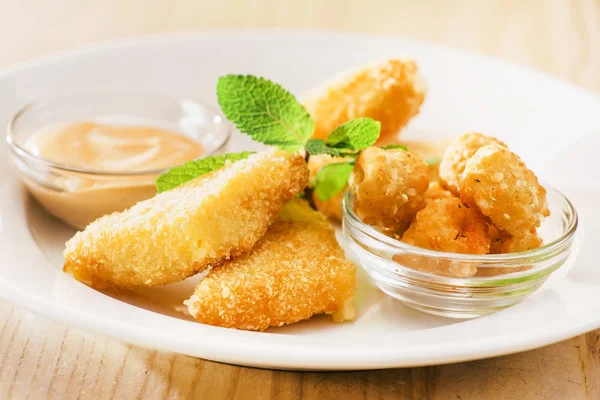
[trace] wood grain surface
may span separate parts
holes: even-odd
[[[306,373],[263,370],[226,365],[175,354],[138,348],[51,322],[0,301],[0,399],[136,399],[343,399],[600,399],[600,330],[533,351],[485,360],[437,367],[342,373]],[[0,0],[0,68],[47,53],[101,40],[151,33],[197,29],[271,27],[340,30],[401,35],[475,50],[543,70],[595,91],[600,91],[600,0],[512,0],[496,1],[327,0]]]

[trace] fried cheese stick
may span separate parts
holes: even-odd
[[[344,252],[337,242],[333,229],[323,215],[311,209],[306,201],[294,200],[285,206],[280,216],[250,253],[234,259],[213,268],[197,287],[191,298],[185,302],[191,314],[201,323],[218,326],[247,330],[264,330],[268,327],[294,323],[322,313],[333,314],[335,320],[354,319],[353,299],[356,283],[356,267],[344,258]]]
[[[326,139],[328,134],[341,124],[355,118],[369,117],[381,122],[381,128],[380,141],[384,141],[397,134],[419,110],[424,100],[427,88],[424,80],[418,72],[418,68],[414,61],[410,60],[389,59],[365,66],[359,69],[345,72],[323,86],[311,90],[305,97],[303,104],[315,122],[314,138]]]
[[[224,167],[135,205],[127,210],[102,217],[92,223],[83,231],[76,234],[66,245],[64,271],[72,273],[78,280],[96,288],[111,287],[132,288],[142,286],[154,286],[177,282],[204,270],[207,266],[221,262],[249,251],[263,235],[280,212],[283,205],[304,189],[308,180],[308,169],[303,157],[274,148]]]

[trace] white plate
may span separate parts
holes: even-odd
[[[574,267],[557,272],[539,293],[522,304],[490,316],[465,322],[418,313],[389,298],[361,279],[357,300],[360,315],[354,323],[334,324],[324,317],[262,333],[216,328],[187,320],[175,310],[192,286],[190,282],[147,291],[143,294],[121,294],[119,299],[94,291],[61,272],[61,253],[64,242],[73,232],[46,214],[30,199],[8,167],[5,147],[0,156],[0,295],[14,303],[64,323],[146,347],[169,350],[218,361],[262,367],[305,369],[358,369],[413,366],[453,362],[499,355],[543,346],[600,327],[600,280],[598,240],[593,237],[599,227],[600,176],[584,165],[595,161],[600,137],[592,132],[600,128],[600,99],[593,94],[544,74],[460,50],[395,38],[316,33],[237,32],[233,33],[183,34],[141,38],[80,49],[13,68],[0,75],[0,120],[4,121],[23,104],[48,95],[100,86],[151,90],[188,94],[214,103],[216,78],[227,73],[260,74],[279,82],[297,94],[346,67],[358,65],[381,57],[405,55],[416,59],[431,88],[421,113],[405,132],[407,136],[451,136],[468,131],[482,131],[505,140],[548,181],[567,193],[579,211],[581,223],[577,240],[578,254]],[[235,136],[232,148],[247,147],[248,140]]]

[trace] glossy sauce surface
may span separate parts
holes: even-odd
[[[106,172],[125,172],[148,171],[171,167],[199,157],[203,152],[202,146],[197,142],[181,134],[159,128],[147,126],[98,124],[91,122],[77,122],[47,128],[32,136],[28,147],[38,155],[50,161],[71,167]]]
[[[23,181],[34,196],[47,210],[73,227],[80,229],[101,216],[117,211],[122,211],[140,201],[150,198],[156,194],[155,180],[161,169],[166,169],[200,157],[204,152],[202,146],[190,138],[174,132],[153,127],[132,125],[107,125],[88,122],[78,122],[47,127],[32,135],[26,144],[29,151],[47,160],[72,168],[93,171],[93,173],[59,170],[54,174],[35,179],[23,175]],[[128,174],[141,171],[149,171],[140,175]],[[121,175],[110,175],[111,172],[126,173]]]

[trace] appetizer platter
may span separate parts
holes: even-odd
[[[7,94],[2,112],[8,126],[0,176],[0,295],[12,302],[65,323],[140,345],[226,362],[263,367],[305,369],[365,369],[437,364],[494,356],[545,345],[600,327],[600,274],[595,268],[594,229],[600,222],[594,201],[600,190],[600,179],[583,171],[583,159],[591,157],[600,124],[599,97],[537,72],[462,51],[402,39],[333,34],[256,32],[171,35],[130,40],[78,50],[17,67],[0,75],[0,86]],[[161,54],[148,71],[135,69]],[[298,68],[303,59],[312,59],[312,68]]]

